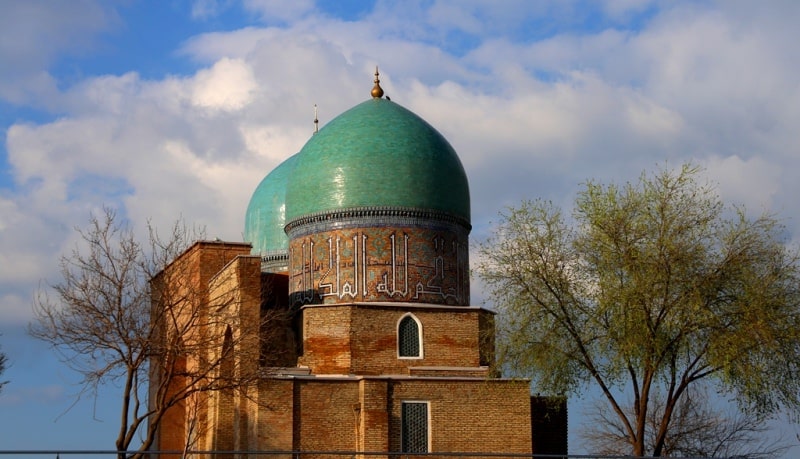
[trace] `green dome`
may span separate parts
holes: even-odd
[[[423,119],[397,104],[385,99],[375,98],[357,105],[334,119],[309,140],[300,152],[287,187],[286,198],[286,222],[307,216],[350,208],[379,207],[421,209],[435,211],[450,215],[469,224],[470,218],[470,201],[467,177],[457,154],[444,137]]]
[[[276,167],[259,183],[252,196],[247,209],[245,219],[244,239],[253,245],[252,254],[268,254],[288,251],[288,239],[284,231],[285,221],[285,199],[288,179],[299,155],[295,154]]]

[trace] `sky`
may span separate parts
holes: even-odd
[[[726,202],[740,204],[752,213],[773,212],[784,221],[788,241],[800,240],[800,134],[800,1],[498,0],[376,0],[0,0],[0,347],[12,364],[0,378],[10,381],[0,395],[0,449],[111,449],[118,409],[114,386],[105,388],[98,397],[77,397],[77,380],[46,346],[25,335],[35,291],[58,280],[58,257],[75,248],[77,227],[108,205],[142,231],[148,222],[166,229],[179,218],[205,229],[209,237],[241,242],[247,203],[258,182],[275,166],[302,148],[313,132],[314,106],[318,107],[320,126],[369,97],[376,65],[380,67],[382,87],[393,101],[417,113],[440,131],[458,152],[471,184],[473,242],[486,237],[499,212],[526,199],[543,198],[568,208],[585,180],[621,183],[638,179],[640,173],[690,162],[700,166]],[[581,398],[570,402],[570,428],[579,427]],[[571,453],[583,453],[571,437]],[[473,285],[473,303],[483,300]]]

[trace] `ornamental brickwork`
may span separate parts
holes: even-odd
[[[289,283],[291,302],[295,304],[321,304],[364,302],[405,302],[467,306],[469,302],[469,265],[467,236],[458,232],[420,227],[367,227],[330,230],[294,238],[290,241],[289,256]]]

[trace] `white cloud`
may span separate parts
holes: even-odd
[[[246,27],[241,29],[228,32],[211,32],[188,38],[179,51],[180,52],[202,63],[211,64],[222,58],[246,58],[260,42],[272,40],[276,36],[281,34],[280,30]]]
[[[65,110],[63,118],[48,123],[13,125],[6,134],[9,159],[19,188],[0,200],[0,247],[5,257],[24,257],[17,270],[0,270],[0,286],[21,283],[30,288],[53,271],[55,256],[72,245],[71,227],[84,224],[89,212],[103,204],[119,205],[140,229],[149,217],[159,227],[169,226],[178,216],[207,227],[209,235],[239,241],[249,196],[266,172],[300,149],[313,131],[313,105],[318,104],[321,124],[368,97],[375,64],[381,65],[383,87],[393,100],[418,113],[443,133],[459,152],[471,182],[475,237],[481,237],[499,209],[527,197],[543,197],[568,205],[578,185],[587,178],[618,182],[636,178],[643,169],[690,160],[706,165],[724,197],[753,206],[775,206],[782,212],[798,215],[800,207],[791,197],[800,191],[785,171],[800,168],[795,127],[800,121],[800,90],[796,84],[800,62],[786,37],[793,19],[744,4],[709,6],[675,3],[636,30],[612,28],[589,34],[555,34],[542,41],[522,42],[489,23],[475,23],[484,13],[500,24],[513,8],[489,12],[487,5],[438,2],[432,6],[412,5],[406,15],[385,15],[401,6],[382,2],[365,20],[349,22],[323,17],[304,6],[283,15],[287,27],[251,28],[200,35],[189,40],[180,51],[203,66],[193,75],[146,80],[135,73],[90,77],[51,98]],[[486,33],[472,51],[455,55],[437,40],[454,30],[472,34]],[[611,3],[605,5],[610,16],[624,18],[652,5]],[[533,19],[559,8],[562,1],[531,7],[519,16]],[[249,5],[269,13],[270,4]],[[423,30],[408,21],[424,21]],[[742,14],[749,7],[759,14]]]
[[[714,155],[707,158],[702,162],[711,181],[717,184],[717,189],[724,200],[732,204],[742,205],[754,215],[760,215],[763,211],[775,208],[775,197],[780,189],[780,184],[783,180],[783,172],[780,166],[761,157],[754,157],[744,160],[736,155],[724,157]]]
[[[210,69],[202,70],[196,75],[192,95],[192,103],[196,106],[216,111],[217,110],[230,112],[240,110],[252,101],[252,97],[257,88],[256,82],[252,70],[244,60],[224,58],[214,64]]]
[[[61,54],[79,55],[94,47],[92,40],[98,33],[108,30],[119,23],[119,18],[108,3],[92,0],[4,0],[0,17],[0,26],[4,39],[0,41],[0,98],[17,104],[30,103],[48,105],[48,98],[57,92],[55,80],[49,75],[48,70],[53,61]]]
[[[2,304],[3,311],[0,319],[5,326],[14,325],[23,325],[28,323],[31,317],[31,298],[28,297],[29,293],[28,289],[20,289],[19,291],[9,292],[14,288],[0,285],[1,289],[7,292],[0,296],[0,304]],[[8,273],[0,271],[0,276],[2,276],[10,282],[15,280],[4,276]],[[6,257],[0,256],[0,260],[5,264],[11,261],[13,267],[13,260],[2,259]]]

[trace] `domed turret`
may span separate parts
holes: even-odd
[[[383,208],[436,212],[453,219],[468,227],[470,219],[470,202],[468,184],[464,169],[454,150],[444,137],[429,124],[410,111],[393,102],[380,98],[373,98],[362,103],[335,118],[316,135],[312,137],[302,149],[288,185],[286,197],[287,208],[286,221],[291,224],[299,219],[346,209]]]
[[[336,117],[309,140],[298,155],[287,185],[285,231],[289,238],[289,291],[294,304],[369,302],[383,302],[469,305],[468,235],[470,230],[470,195],[465,171],[453,148],[439,132],[416,114],[383,97],[376,71],[375,87],[371,91],[372,98]]]
[[[262,256],[266,269],[272,271],[285,271],[288,249],[288,238],[284,231],[285,221],[285,199],[288,180],[298,155],[296,154],[286,160],[278,166],[261,181],[253,193],[246,212],[245,220],[244,239],[253,245],[252,254]]]

